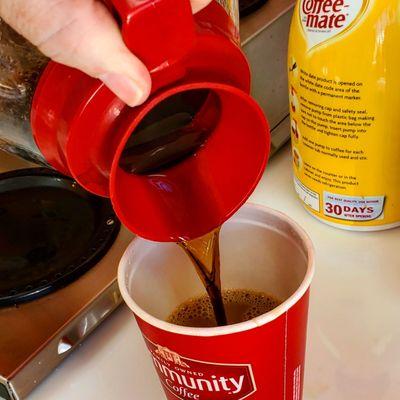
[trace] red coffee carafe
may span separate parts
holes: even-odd
[[[158,241],[174,241],[199,237],[219,226],[243,204],[254,189],[263,172],[269,151],[269,128],[262,111],[250,96],[250,73],[248,64],[236,41],[237,29],[224,8],[215,1],[193,16],[189,0],[113,0],[106,2],[120,23],[123,37],[129,49],[143,61],[151,73],[152,87],[150,98],[141,106],[133,108],[127,106],[100,81],[72,68],[50,61],[43,72],[35,91],[31,112],[31,125],[36,144],[47,161],[52,167],[73,178],[87,190],[101,196],[110,197],[117,215],[130,230],[145,238]],[[174,147],[178,155],[171,153],[171,145],[162,130],[167,130],[174,138]],[[147,162],[155,157],[159,160],[156,168]],[[139,162],[139,166],[130,164],[132,159]]]

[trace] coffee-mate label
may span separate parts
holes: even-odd
[[[299,197],[309,211],[320,219],[337,226],[360,230],[386,229],[400,224],[400,75],[398,66],[400,62],[400,17],[398,0],[298,0],[292,22],[289,45],[289,89],[293,162],[295,187]]]
[[[369,0],[302,0],[300,6],[300,19],[310,48],[337,36],[343,32],[347,31],[361,15],[366,8]]]
[[[247,398],[257,391],[251,365],[247,364],[224,364],[207,361],[191,359],[182,356],[173,350],[154,343],[145,338],[147,346],[150,350],[153,362],[161,382],[165,389],[178,399],[184,400],[188,399],[201,400],[241,400]]]

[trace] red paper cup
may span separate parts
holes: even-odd
[[[267,293],[285,301],[272,311],[247,322],[216,328],[188,328],[170,324],[164,321],[177,306],[191,297],[203,294],[204,289],[187,255],[175,243],[157,243],[138,238],[131,242],[120,263],[118,280],[123,298],[134,313],[168,399],[223,400],[233,399],[272,400],[298,400],[302,398],[309,291],[314,271],[314,254],[312,245],[306,233],[294,222],[283,214],[261,206],[246,205],[222,227],[220,243],[221,248],[222,284],[225,289],[251,289]]]

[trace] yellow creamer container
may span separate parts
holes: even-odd
[[[340,228],[355,230],[378,230],[392,228],[400,224],[400,0],[299,0],[296,5],[292,22],[289,47],[289,82],[291,117],[292,145],[295,187],[307,210],[322,221]]]

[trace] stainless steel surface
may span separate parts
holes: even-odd
[[[295,0],[268,0],[268,2],[257,11],[246,17],[241,20],[240,28],[242,44],[245,44],[278,19],[283,15],[289,12],[291,12],[295,4]]]
[[[114,310],[121,303],[121,299],[118,288],[117,282],[114,280],[111,285],[102,292],[96,294],[96,298],[93,302],[89,303],[85,309],[80,310],[76,317],[72,320],[67,322],[52,338],[45,342],[43,347],[24,364],[22,369],[17,370],[9,379],[10,385],[13,391],[17,394],[16,398],[20,399],[24,397],[66,357]]]
[[[103,259],[80,278],[66,287],[40,299],[14,307],[0,308],[0,376],[14,390],[14,399],[22,399],[70,353],[71,353],[88,334],[120,304],[121,300],[116,281],[116,273],[119,260],[126,247],[132,238],[132,234],[122,227],[117,240]],[[29,164],[4,153],[0,152],[0,172],[7,170],[27,167]]]
[[[252,72],[252,94],[264,111],[269,121],[272,131],[272,139],[273,149],[279,149],[290,137],[290,129],[283,133],[282,126],[279,130],[275,129],[289,114],[288,84],[287,77],[287,51],[289,30],[294,3],[294,0],[269,0],[269,2],[259,10],[241,21],[241,36],[243,49],[249,60]],[[286,134],[286,140],[282,139]]]
[[[290,138],[290,117],[288,116],[283,120],[271,131],[271,135],[273,139],[272,141],[271,148],[271,155],[273,155],[281,148],[287,143]]]

